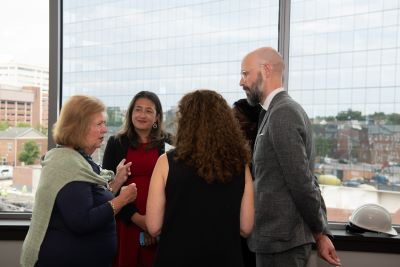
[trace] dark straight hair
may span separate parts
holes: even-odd
[[[120,138],[125,135],[128,138],[130,146],[134,148],[139,148],[139,137],[136,131],[132,121],[132,114],[137,100],[144,98],[149,100],[154,103],[156,110],[157,124],[156,128],[151,127],[150,138],[150,142],[146,148],[149,149],[159,146],[161,142],[164,142],[165,134],[163,130],[163,115],[162,106],[160,100],[156,94],[152,92],[148,91],[141,91],[135,95],[131,101],[128,107],[122,129],[118,132],[117,137]]]

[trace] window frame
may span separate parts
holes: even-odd
[[[49,0],[49,32],[50,36],[49,41],[49,82],[48,137],[48,149],[54,148],[55,144],[51,137],[51,127],[56,121],[60,111],[62,96],[62,9],[63,0]],[[380,235],[364,237],[364,236],[348,234],[345,230],[345,223],[328,222],[334,236],[334,242],[337,250],[350,251],[362,251],[375,252],[400,253],[400,235],[396,237],[388,237]],[[24,240],[27,231],[30,223],[31,213],[0,213],[0,240]],[[291,0],[279,0],[279,7],[278,46],[279,51],[282,55],[286,66],[284,76],[285,91],[288,90],[289,49],[290,27],[290,14]],[[395,225],[395,229],[400,233],[400,227]]]
[[[49,92],[48,99],[49,97],[48,118],[48,150],[55,147],[55,143],[51,137],[52,125],[56,122],[59,112],[61,100],[61,70],[62,36],[61,26],[62,18],[61,16],[62,12],[62,0],[49,0]],[[32,216],[32,213],[24,212],[25,213],[17,212],[0,212],[0,240],[14,240],[6,238],[10,235],[3,229],[18,229],[18,231],[25,231],[25,228],[29,227],[29,222]],[[21,236],[18,233],[16,237]]]

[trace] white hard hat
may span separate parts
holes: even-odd
[[[375,204],[365,204],[355,209],[349,219],[350,223],[360,228],[371,231],[383,233],[390,235],[396,236],[398,234],[396,230],[392,227],[391,220],[391,215],[386,209],[379,205]]]

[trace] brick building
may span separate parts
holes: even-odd
[[[47,150],[48,144],[48,140],[47,136],[32,128],[27,128],[11,127],[6,130],[0,132],[0,164],[3,165],[20,166],[21,164],[18,159],[18,156],[21,151],[23,151],[24,145],[27,141],[33,141],[37,143],[39,147],[40,155],[43,155]],[[38,161],[35,163],[39,163],[39,159]]]
[[[369,128],[369,141],[371,145],[372,163],[384,163],[393,162],[400,163],[400,125],[370,125]]]
[[[42,90],[38,87],[26,86],[22,87],[0,84],[0,122],[6,122],[11,126],[16,126],[20,123],[28,124],[32,127],[38,127],[40,125],[47,129],[48,121],[48,92]]]

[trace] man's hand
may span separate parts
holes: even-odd
[[[321,233],[319,234],[314,236],[316,242],[318,253],[319,256],[326,261],[332,265],[337,266],[341,266],[341,264],[340,260],[337,255],[336,252],[335,248],[331,241],[328,237],[327,235]]]

